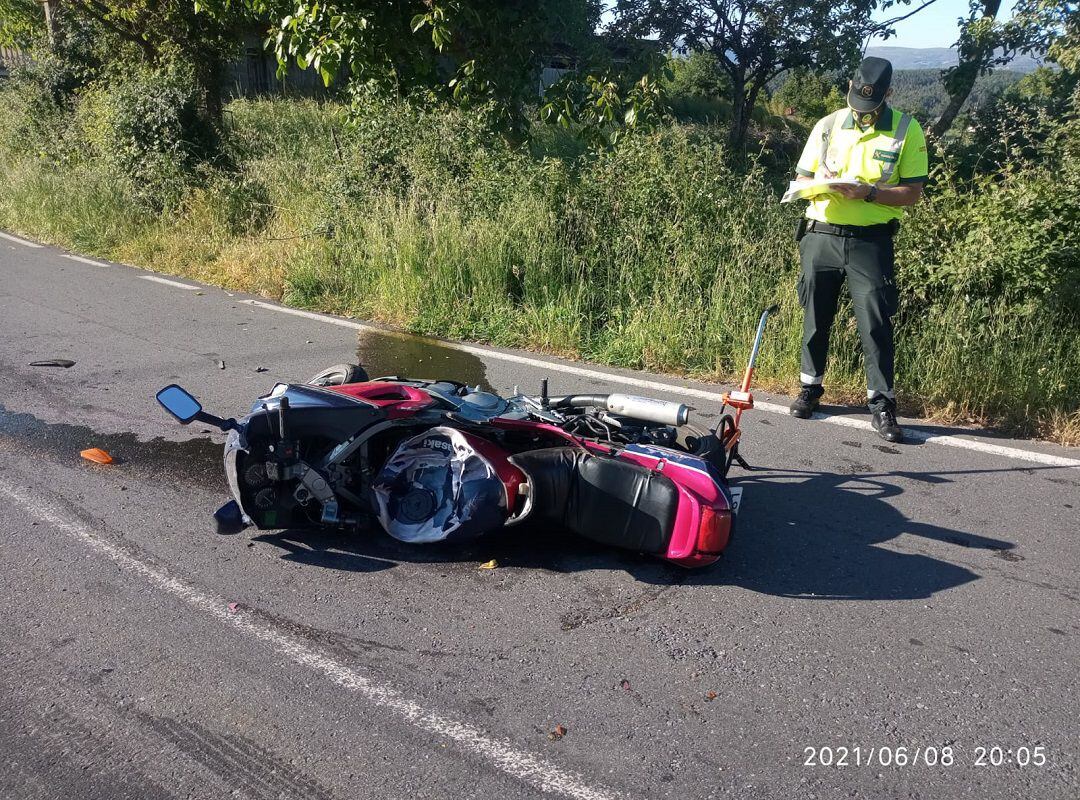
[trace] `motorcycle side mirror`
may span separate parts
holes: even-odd
[[[188,424],[197,418],[202,411],[202,406],[195,397],[178,385],[172,384],[161,389],[156,396],[157,401],[173,416],[182,424]]]
[[[238,429],[238,425],[235,419],[224,419],[203,411],[201,405],[198,400],[183,388],[175,384],[171,384],[158,391],[156,398],[163,407],[182,424],[188,424],[196,420],[214,425],[223,431]]]

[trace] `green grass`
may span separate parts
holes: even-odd
[[[131,201],[123,181],[91,154],[55,159],[0,146],[0,225],[86,252],[272,296],[304,308],[353,314],[423,333],[522,347],[623,366],[729,381],[741,373],[761,309],[780,303],[758,363],[762,387],[790,391],[797,383],[801,312],[796,301],[797,251],[790,232],[798,208],[778,205],[774,176],[734,169],[723,155],[723,131],[685,125],[628,140],[615,151],[596,159],[566,156],[565,146],[519,150],[493,142],[471,120],[457,114],[419,116],[400,107],[348,127],[340,107],[280,100],[231,103],[226,134],[230,170],[211,170],[194,181],[182,205],[156,214]],[[951,421],[974,419],[1074,443],[1080,442],[1080,309],[1020,285],[1016,260],[1038,258],[1068,245],[1075,206],[1054,195],[1056,217],[1032,234],[1042,210],[1034,176],[1020,176],[994,190],[1002,194],[939,192],[919,207],[898,244],[904,302],[898,321],[898,387],[903,407]],[[862,402],[864,395],[860,348],[849,310],[835,327],[828,383],[833,398]],[[995,240],[996,256],[979,252],[975,241]],[[1002,204],[1012,209],[1008,225],[995,215]]]

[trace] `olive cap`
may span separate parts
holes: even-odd
[[[864,113],[872,111],[884,102],[886,94],[891,84],[893,70],[892,65],[888,60],[876,57],[868,57],[863,59],[853,77],[847,96],[847,104],[856,111]]]

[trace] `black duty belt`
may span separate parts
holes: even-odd
[[[893,220],[887,223],[865,226],[849,225],[835,225],[815,220],[809,220],[806,231],[844,237],[859,238],[871,238],[890,237],[896,234],[900,226],[898,220]]]

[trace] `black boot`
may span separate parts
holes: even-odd
[[[792,416],[803,419],[810,418],[814,410],[818,407],[820,399],[823,394],[823,388],[820,386],[803,386],[799,394],[791,404],[789,410]]]
[[[872,426],[881,438],[888,442],[895,443],[903,442],[904,436],[903,432],[897,422],[895,414],[895,403],[889,402],[871,406],[872,418]]]

